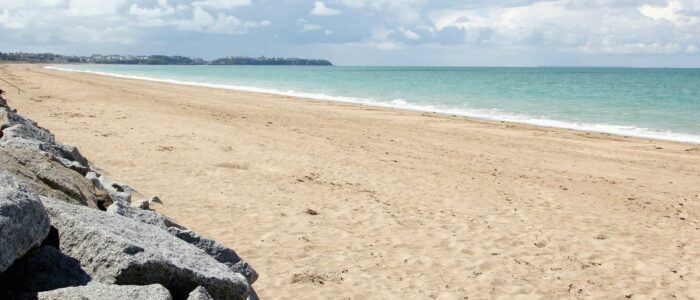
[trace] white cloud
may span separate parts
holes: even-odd
[[[350,43],[356,46],[366,47],[373,48],[385,51],[388,51],[404,49],[404,45],[400,42],[394,41],[391,38],[397,31],[385,28],[386,27],[376,27],[371,30],[370,38],[365,40],[360,43]]]
[[[339,10],[333,9],[328,7],[321,1],[316,1],[313,8],[310,13],[311,15],[320,16],[330,16],[342,14],[343,13]]]
[[[101,1],[87,0],[69,0],[69,14],[73,16],[84,17],[111,16],[117,15],[118,9],[127,4],[127,0],[105,0]]]
[[[316,24],[303,24],[301,30],[300,28],[300,32],[304,32],[320,30],[323,28],[320,25]]]
[[[218,10],[223,9],[232,9],[238,7],[244,6],[248,6],[252,4],[250,0],[206,0],[202,1],[194,1],[191,6],[196,6],[200,7],[216,9]]]
[[[129,10],[129,14],[139,17],[146,18],[159,18],[168,16],[173,15],[176,11],[175,7],[168,5],[167,0],[160,0],[159,5],[151,8],[147,7],[142,7],[135,3],[130,6]]]
[[[175,21],[175,24],[177,24],[178,29],[185,30],[200,31],[204,31],[208,27],[213,25],[217,20],[201,7],[195,7],[192,14],[192,18],[189,20]]]
[[[272,22],[268,20],[264,20],[259,22],[251,21],[246,21],[244,24],[245,27],[249,28],[264,27],[268,27],[272,25]]]
[[[214,17],[199,5],[193,8],[192,18],[188,20],[179,20],[174,22],[180,30],[203,32],[225,34],[242,34],[247,32],[251,28],[267,27],[271,25],[270,20],[264,20],[259,22],[253,21],[243,21],[236,16],[219,13]]]
[[[77,44],[109,43],[122,44],[131,44],[135,43],[136,33],[125,27],[120,26],[114,27],[110,27],[103,29],[96,29],[80,25],[79,26],[64,28],[61,33],[61,38],[67,41]]]
[[[399,30],[405,38],[412,40],[417,40],[421,38],[421,36],[413,31],[412,31],[408,29],[400,28]]]
[[[386,28],[384,27],[378,27],[371,30],[371,38],[372,40],[381,41],[385,41],[389,39],[389,36],[395,31]]]
[[[592,54],[655,54],[666,56],[700,57],[700,0],[513,0],[497,1],[477,0],[471,1],[449,0],[305,0],[284,1],[240,0],[0,0],[0,29],[5,49],[29,50],[41,47],[47,51],[54,49],[93,49],[128,49],[112,45],[131,45],[135,51],[152,51],[146,45],[167,51],[188,43],[198,43],[209,34],[228,34],[241,36],[215,40],[240,42],[247,39],[246,33],[256,31],[256,38],[272,41],[268,43],[249,43],[241,48],[280,53],[286,47],[270,46],[279,44],[301,48],[311,44],[333,45],[339,48],[349,45],[370,53],[375,50],[402,51],[402,55],[428,48],[459,51],[460,47],[476,52],[505,54],[531,53],[542,56],[564,54],[568,57]],[[192,44],[181,48],[196,49]],[[316,17],[341,15],[333,18]]]
[[[542,1],[514,7],[492,7],[457,10],[442,10],[432,12],[429,17],[438,32],[451,28],[461,29],[465,43],[487,43],[502,50],[514,50],[529,48],[544,48],[560,52],[573,53],[627,54],[635,53],[646,54],[650,53],[667,54],[683,52],[689,40],[688,36],[700,37],[700,31],[694,32],[689,28],[698,23],[696,15],[700,10],[695,9],[695,14],[689,13],[692,1],[684,1],[672,0],[661,6],[643,5],[638,10],[636,4],[640,1],[610,0],[600,0],[589,2],[590,6],[581,5],[579,0],[557,0],[553,1]],[[670,22],[679,27],[672,29],[667,27],[663,22]]]
[[[47,8],[56,7],[64,4],[65,0],[27,0],[23,1],[15,0],[0,0],[0,6],[4,9],[12,10],[22,8]]]
[[[671,0],[666,3],[666,5],[642,5],[639,9],[640,13],[645,16],[657,20],[664,20],[672,23],[677,26],[688,26],[700,23],[700,1],[695,3],[691,1],[687,1]]]
[[[371,45],[381,50],[388,51],[404,49],[404,46],[401,44],[393,42],[383,42],[379,43],[372,43],[368,44]]]
[[[422,18],[422,13],[429,9],[430,6],[428,1],[424,0],[342,0],[342,3],[349,7],[357,9],[363,9],[368,8],[381,13],[385,20],[402,24],[419,25]],[[456,3],[453,6],[459,7],[465,5]],[[456,9],[454,7],[450,9]]]
[[[234,34],[241,33],[245,32],[245,28],[242,21],[236,17],[219,13],[215,23],[205,29],[206,31],[216,33],[223,33]]]
[[[0,25],[8,29],[15,30],[20,29],[24,29],[27,25],[27,19],[21,16],[16,15],[12,13],[7,9],[3,9],[0,15]]]

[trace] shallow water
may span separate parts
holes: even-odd
[[[569,68],[483,68],[461,67],[312,67],[286,66],[147,66],[125,65],[59,65],[51,68],[99,73],[128,77],[306,97],[320,99],[443,113],[498,120],[669,140],[700,143],[700,69]]]

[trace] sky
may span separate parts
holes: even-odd
[[[504,0],[500,1],[402,0],[202,0],[0,0],[0,51],[49,52],[80,55],[103,54],[151,54],[180,55],[210,59],[229,56],[325,58],[338,65],[479,66],[626,66],[649,67],[700,67],[700,0]]]

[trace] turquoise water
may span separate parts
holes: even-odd
[[[670,140],[700,143],[700,69],[562,68],[487,68],[453,67],[305,67],[283,66],[148,66],[114,65],[60,65],[52,68],[77,71],[84,71],[137,78],[308,97],[325,100],[351,102],[424,111],[430,111],[506,121]]]

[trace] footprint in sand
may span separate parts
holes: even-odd
[[[174,151],[175,147],[171,146],[159,146],[157,149],[157,151],[164,152],[170,152]]]
[[[222,168],[230,169],[247,170],[250,168],[250,165],[248,164],[232,163],[226,162],[222,162],[224,163],[220,163],[214,164],[214,166]]]

